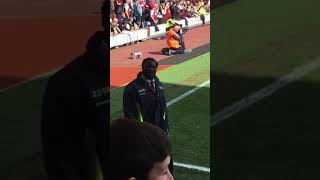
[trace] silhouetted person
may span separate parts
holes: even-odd
[[[42,139],[44,159],[45,166],[49,179],[64,180],[88,180],[107,179],[108,162],[109,118],[109,92],[109,63],[108,59],[109,47],[105,31],[98,31],[89,39],[84,53],[53,75],[48,81],[43,101],[42,118]],[[107,20],[105,11],[102,11],[102,25],[107,29]],[[106,5],[102,7],[106,11]]]

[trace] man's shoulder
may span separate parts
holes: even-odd
[[[85,65],[84,60],[85,56],[81,55],[71,62],[67,64],[59,70],[53,75],[49,78],[49,82],[51,83],[58,84],[62,84],[69,83],[69,82],[74,84],[75,80],[83,73]]]
[[[132,89],[136,87],[138,82],[137,81],[139,80],[135,79],[133,80],[124,87],[127,89]]]
[[[137,77],[137,78],[133,80],[129,83],[126,85],[125,89],[130,90],[137,90],[139,87],[144,86],[143,79],[142,81],[141,77]]]
[[[159,76],[155,76],[154,78],[155,82],[162,84],[159,78],[157,77]]]

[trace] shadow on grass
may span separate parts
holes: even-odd
[[[110,103],[111,109],[111,115],[113,119],[118,117],[122,117],[123,115],[123,111],[122,107],[123,97],[122,99],[124,88],[126,87],[122,87],[114,90],[111,94],[111,105]],[[167,102],[168,102],[181,95],[191,90],[192,89],[196,88],[196,86],[180,85],[177,84],[163,83],[163,85],[165,89],[165,94]],[[206,88],[208,87],[204,87],[202,88]]]
[[[21,82],[27,79],[23,78],[10,76],[0,75],[0,92],[1,90],[13,85],[14,84],[20,83]]]
[[[41,157],[40,132],[40,123],[42,96],[47,82],[47,78],[41,78],[26,84],[12,88],[0,94],[0,107],[1,111],[0,116],[0,129],[1,135],[0,139],[1,143],[0,146],[1,152],[0,157],[1,161],[0,166],[0,179],[4,180],[33,179],[37,180],[44,179],[44,176]]]
[[[150,54],[155,55],[164,55],[159,51],[161,50],[154,52],[149,52]]]
[[[275,93],[211,128],[211,165],[213,172],[214,179],[234,180],[235,179],[240,180],[257,179],[261,180],[306,179],[320,179],[320,175],[318,170],[320,146],[319,147],[320,132],[319,130],[320,124],[318,111],[320,106],[320,85],[318,82],[303,80],[301,79],[286,86]],[[213,78],[214,82],[211,100],[212,113],[216,113],[225,107],[277,80],[273,78],[256,78],[244,77],[220,73],[216,73]]]
[[[46,179],[43,163],[41,148],[40,126],[41,118],[41,106],[43,93],[45,88],[47,79],[43,77],[43,79],[36,80],[18,88],[14,88],[0,95],[0,108],[2,112],[0,114],[0,131],[2,134],[0,138],[2,143],[0,145],[1,152],[0,157],[1,161],[0,168],[0,180],[35,180]],[[194,86],[189,86],[170,84],[165,84],[167,91],[167,99],[170,100],[194,88]],[[121,108],[122,100],[118,99],[117,106]],[[117,98],[122,98],[120,90],[119,92],[120,96]]]

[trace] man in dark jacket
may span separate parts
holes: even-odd
[[[123,96],[123,108],[125,117],[129,119],[133,119],[142,122],[147,122],[159,127],[168,134],[169,133],[168,118],[164,88],[163,84],[159,80],[156,74],[158,63],[155,59],[151,58],[145,58],[142,63],[142,71],[138,73],[137,78],[127,85],[125,88]],[[170,166],[170,170],[172,173],[173,167],[172,160]]]
[[[102,31],[98,31],[89,39],[86,52],[52,76],[48,82],[46,91],[44,96],[42,114],[42,140],[45,165],[49,179],[66,180],[98,180],[107,179],[106,174],[108,167],[108,145],[109,123],[108,119],[109,115],[109,82],[109,75],[108,50],[109,44],[106,39],[106,34]],[[92,156],[88,158],[90,151]],[[97,175],[95,171],[101,171]]]
[[[142,121],[150,123],[155,125],[159,127],[163,130],[168,133],[168,124],[167,115],[166,102],[164,94],[164,87],[155,74],[158,66],[158,62],[152,58],[145,58],[142,63],[142,72],[139,72],[136,79],[129,83],[125,88],[123,96],[123,106],[125,118],[126,117],[130,119],[135,119],[142,122]]]

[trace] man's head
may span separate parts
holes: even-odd
[[[171,147],[167,134],[159,128],[148,123],[141,123],[134,120],[122,119],[112,121],[110,130],[111,134],[110,144],[111,172],[112,179],[119,180],[174,180],[168,168],[169,163],[170,163]]]
[[[176,33],[180,32],[180,31],[182,28],[183,27],[179,24],[175,23],[173,26],[174,30]]]
[[[153,79],[156,73],[158,66],[158,62],[153,58],[145,58],[142,63],[142,72],[144,76],[148,79]]]

